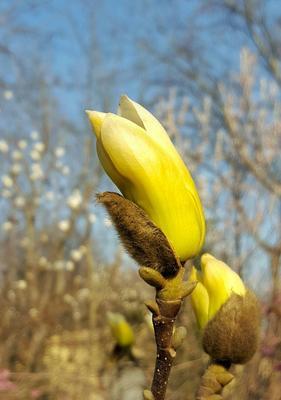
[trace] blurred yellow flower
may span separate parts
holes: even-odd
[[[201,258],[201,272],[197,271],[195,267],[193,267],[189,278],[190,281],[198,281],[197,285],[191,295],[192,305],[200,328],[204,328],[208,321],[213,318],[222,305],[229,299],[232,293],[242,296],[246,295],[246,289],[239,275],[232,270],[228,265],[209,254],[204,254]]]
[[[123,95],[120,100],[119,115],[102,113],[94,111],[87,111],[88,116],[95,133],[97,141],[97,152],[100,160],[106,172],[127,199],[131,200],[145,211],[153,222],[163,231],[179,258],[184,261],[198,254],[203,244],[205,236],[205,221],[202,206],[194,183],[190,174],[171,141],[167,133],[157,119],[144,108]]]
[[[127,347],[131,346],[134,342],[134,334],[132,329],[130,325],[122,314],[109,312],[107,315],[108,320],[111,330],[113,336],[117,343],[120,347]]]

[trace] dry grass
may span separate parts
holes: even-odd
[[[135,378],[143,371],[145,375],[142,385],[150,381],[154,360],[154,348],[153,335],[147,312],[143,304],[143,300],[153,295],[133,270],[122,269],[119,263],[89,270],[86,260],[74,271],[41,270],[42,268],[25,266],[21,280],[9,278],[19,272],[5,273],[1,293],[1,339],[0,354],[2,370],[0,372],[0,399],[114,399],[112,392],[117,384],[124,385],[124,371],[134,371]],[[179,322],[188,328],[188,337],[178,354],[170,382],[168,398],[175,400],[193,400],[197,383],[207,361],[200,348],[198,335],[188,302],[182,310]],[[235,387],[230,392],[228,399],[236,399],[238,392],[241,399],[279,399],[280,381],[280,372],[277,365],[278,351],[280,357],[280,342],[268,344],[266,356],[258,353],[245,369],[239,368]],[[107,311],[117,311],[122,313],[132,325],[136,336],[134,351],[135,361],[130,361],[125,357],[117,359],[113,355],[114,343],[105,316]],[[140,387],[136,396],[140,396]]]

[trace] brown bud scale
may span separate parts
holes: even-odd
[[[221,307],[214,317],[209,321],[204,331],[203,338],[203,346],[205,351],[210,355],[212,359],[226,362],[242,364],[248,361],[254,354],[257,348],[259,335],[260,319],[260,308],[256,296],[249,289],[243,297],[236,294],[232,294],[225,304]]]
[[[105,206],[113,222],[123,244],[125,248],[128,252],[140,265],[152,268],[160,272],[165,278],[172,277],[176,275],[181,265],[172,248],[163,232],[153,223],[142,209],[132,202],[126,199],[122,196],[116,193],[110,192],[105,192],[97,195],[97,200]]]

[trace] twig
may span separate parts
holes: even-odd
[[[155,336],[155,340],[157,348],[157,353],[156,357],[154,375],[152,383],[151,390],[155,400],[164,400],[168,381],[173,361],[176,355],[176,351],[172,344],[174,324],[181,305],[181,301],[165,301],[157,300],[159,314],[153,314],[153,323]]]
[[[151,387],[151,391],[145,389],[144,396],[144,400],[164,400],[171,368],[176,355],[176,350],[182,342],[186,334],[185,328],[181,327],[174,330],[175,321],[180,309],[183,299],[191,293],[196,285],[194,282],[186,282],[183,280],[184,272],[184,268],[180,268],[178,274],[173,278],[165,280],[161,289],[160,284],[162,277],[157,275],[153,271],[153,283],[152,280],[152,273],[151,269],[145,268],[140,268],[140,274],[142,278],[157,288],[156,291],[156,301],[149,301],[145,304],[152,313],[152,318],[153,322],[156,346],[156,359],[153,379]]]

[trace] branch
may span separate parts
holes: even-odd
[[[235,124],[234,117],[230,115],[227,111],[225,107],[223,107],[222,111],[225,123],[234,146],[239,156],[241,162],[264,187],[272,193],[281,198],[281,184],[275,180],[269,178],[269,172],[267,171],[257,163],[252,160],[248,155],[246,149],[245,143],[241,137],[237,132],[235,128]]]
[[[176,318],[180,310],[183,298],[189,295],[197,284],[195,282],[183,282],[184,270],[183,266],[174,278],[164,280],[161,274],[155,274],[155,271],[150,268],[140,268],[140,276],[148,283],[156,288],[156,301],[149,301],[145,304],[152,313],[152,318],[153,322],[156,346],[156,356],[154,373],[151,390],[144,390],[144,400],[164,400],[171,368],[176,355],[176,351],[185,335],[185,329],[181,327],[174,332],[174,326]]]
[[[165,398],[166,389],[173,361],[176,355],[176,351],[172,344],[174,324],[176,318],[181,306],[181,301],[157,301],[159,308],[159,314],[153,314],[153,323],[155,336],[155,340],[157,348],[157,355],[156,357],[154,374],[151,391],[154,396],[155,400],[161,400]]]

